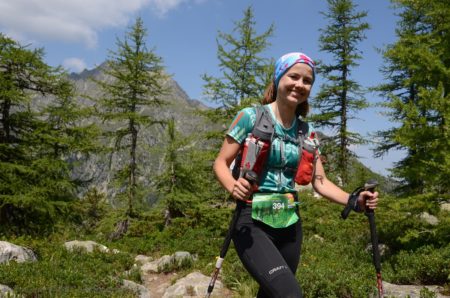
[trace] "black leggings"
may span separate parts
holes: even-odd
[[[251,206],[243,206],[241,205],[242,209],[233,234],[233,241],[237,252],[245,268],[260,285],[257,298],[268,297],[294,298],[303,297],[301,289],[299,284],[295,277],[295,273],[300,260],[300,255],[302,240],[302,231],[301,220],[287,228],[277,229],[256,221],[251,218]]]

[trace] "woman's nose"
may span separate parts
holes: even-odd
[[[298,80],[295,85],[296,88],[304,88],[305,84],[304,85],[303,80]]]

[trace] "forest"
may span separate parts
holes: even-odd
[[[273,25],[263,32],[256,32],[252,7],[247,7],[231,33],[218,31],[216,48],[221,77],[203,74],[204,92],[215,108],[175,100],[174,83],[163,67],[162,59],[148,44],[147,30],[139,16],[112,48],[108,60],[97,70],[87,73],[84,82],[95,89],[81,90],[74,77],[61,67],[53,67],[45,63],[45,48],[32,49],[0,32],[0,240],[28,248],[36,255],[37,262],[0,261],[0,283],[22,297],[136,297],[134,292],[121,286],[124,279],[143,284],[142,276],[134,265],[136,255],[146,255],[156,259],[183,250],[195,256],[195,261],[169,266],[164,272],[177,272],[179,278],[195,270],[210,277],[236,203],[215,179],[212,166],[228,127],[239,110],[259,103],[273,74],[274,61],[263,56],[274,33]],[[332,61],[318,63],[317,74],[325,80],[310,103],[315,112],[305,118],[318,129],[328,178],[349,192],[373,178],[379,182],[380,202],[375,212],[380,249],[383,281],[396,285],[439,286],[436,292],[422,287],[419,297],[450,297],[450,2],[446,0],[391,0],[399,17],[396,30],[396,41],[379,50],[383,58],[383,83],[366,91],[351,75],[364,54],[357,49],[370,25],[366,22],[367,12],[358,10],[353,0],[327,0],[328,8],[323,14],[327,21],[319,37],[320,50],[331,55]],[[303,225],[302,258],[296,275],[307,297],[372,297],[376,291],[376,276],[370,248],[370,231],[366,215],[353,213],[345,221],[339,217],[343,207],[317,197],[310,188],[299,188],[300,209]],[[258,286],[245,270],[231,246],[222,268],[221,280],[233,297],[255,297]],[[384,109],[386,116],[394,125],[367,137],[350,130],[349,121],[371,105],[364,96],[370,91],[384,99],[377,106]],[[406,154],[394,166],[388,178],[368,170],[349,147],[368,143],[375,144],[374,158],[379,158],[393,150],[400,150]],[[72,240],[92,240],[120,252],[114,253],[67,251],[63,243]],[[334,135],[319,133],[333,127]]]

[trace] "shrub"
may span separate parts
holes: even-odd
[[[392,257],[391,263],[395,274],[391,278],[393,282],[403,284],[442,284],[450,282],[450,244],[446,247],[439,249],[437,249],[431,246],[424,246],[415,251],[402,251],[398,254]]]

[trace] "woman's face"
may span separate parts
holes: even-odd
[[[310,66],[306,64],[302,63],[296,63],[282,76],[279,82],[277,92],[277,100],[281,101],[296,108],[297,105],[304,102],[308,99],[312,87],[313,79],[313,72]]]

